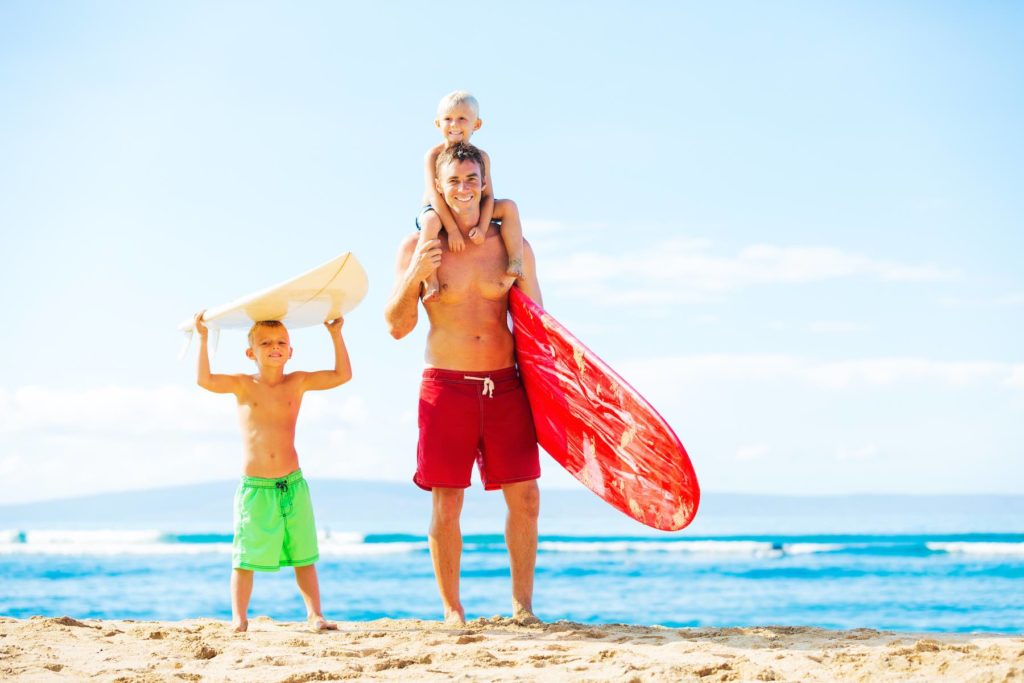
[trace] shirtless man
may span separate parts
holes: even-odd
[[[446,623],[464,624],[465,613],[458,594],[462,543],[460,517],[473,463],[477,461],[483,485],[489,490],[502,489],[508,510],[505,530],[511,565],[513,618],[520,623],[539,623],[531,608],[536,557],[540,467],[532,415],[515,366],[514,341],[507,324],[508,292],[516,278],[506,273],[509,256],[496,226],[488,224],[482,244],[469,243],[458,254],[448,249],[447,241],[431,240],[418,244],[416,233],[409,235],[399,248],[395,285],[384,312],[392,336],[400,340],[417,326],[421,284],[435,270],[440,282],[440,298],[423,304],[430,323],[419,407],[419,438],[415,484],[433,493],[429,544]],[[436,185],[459,228],[466,232],[479,222],[485,164],[478,149],[464,142],[449,147],[437,157]],[[522,275],[517,284],[532,300],[541,301],[532,249],[525,243]]]

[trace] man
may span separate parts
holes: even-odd
[[[506,540],[511,562],[513,619],[524,624],[539,623],[532,610],[533,580],[536,560],[539,493],[536,481],[541,472],[532,415],[515,367],[514,341],[507,324],[508,292],[513,283],[539,304],[541,299],[532,250],[525,244],[522,278],[507,275],[508,256],[496,224],[487,225],[482,244],[468,244],[459,254],[448,250],[446,241],[430,240],[418,245],[416,233],[408,236],[399,248],[395,285],[384,314],[393,337],[400,340],[417,325],[422,282],[436,270],[440,285],[440,296],[423,304],[430,324],[426,348],[426,365],[421,386],[419,414],[420,431],[415,484],[432,492],[433,504],[428,542],[447,623],[464,624],[465,614],[458,594],[462,543],[460,515],[474,460],[486,489],[502,489],[507,506]],[[479,222],[485,163],[478,149],[467,143],[458,143],[441,152],[436,163],[436,185],[459,228],[466,232]]]

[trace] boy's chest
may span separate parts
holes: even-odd
[[[239,403],[249,410],[252,417],[267,420],[294,420],[298,413],[301,403],[301,394],[290,386],[265,387],[254,381],[250,389]]]

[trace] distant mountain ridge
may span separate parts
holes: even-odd
[[[696,521],[678,534],[834,533],[1024,532],[1024,495],[866,495],[801,497],[704,492]],[[57,529],[156,529],[168,531],[230,531],[235,479],[138,491],[100,494],[40,502],[0,506],[0,530]],[[426,533],[432,498],[409,482],[311,480],[317,523],[321,529],[367,533]],[[661,534],[627,518],[584,489],[546,489],[542,488],[541,534]],[[486,493],[478,486],[468,490],[463,515],[464,533],[500,533],[504,525],[504,507],[501,493]]]

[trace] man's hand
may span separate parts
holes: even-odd
[[[337,333],[341,333],[340,332],[344,323],[343,317],[339,317],[333,320],[324,321],[324,325],[332,337]]]
[[[431,274],[435,272],[440,265],[442,252],[440,240],[434,239],[418,244],[413,253],[410,266],[413,281],[421,281],[427,278]]]
[[[202,337],[206,337],[208,333],[208,327],[203,323],[202,318],[205,312],[205,310],[195,313],[194,320],[194,327],[197,333]]]
[[[459,253],[465,249],[465,240],[459,229],[447,230],[449,249],[454,253]]]

